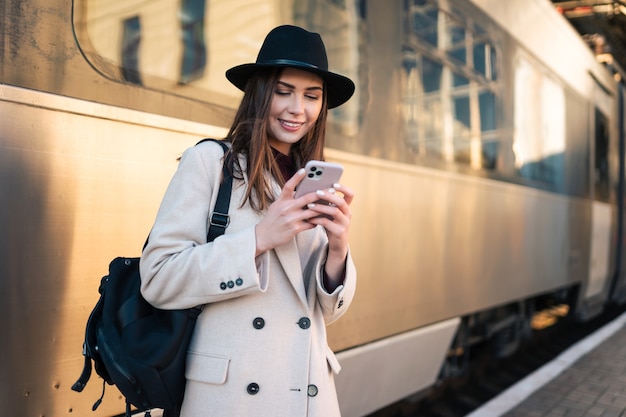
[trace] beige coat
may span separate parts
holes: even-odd
[[[181,417],[331,417],[340,416],[333,379],[340,367],[327,343],[325,326],[337,319],[346,311],[354,295],[356,282],[356,272],[350,255],[346,267],[345,282],[329,295],[322,286],[322,273],[327,247],[327,236],[321,227],[301,233],[289,243],[255,258],[255,226],[262,217],[247,205],[240,207],[246,187],[235,179],[229,212],[231,220],[225,234],[211,243],[206,243],[208,212],[215,203],[221,172],[222,149],[217,143],[205,142],[186,151],[162,201],[149,241],[141,260],[142,292],[148,301],[161,308],[184,308],[206,304],[198,320],[189,351],[186,375],[188,379]]]

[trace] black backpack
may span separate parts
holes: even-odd
[[[79,392],[83,390],[91,375],[93,361],[96,372],[103,380],[103,392],[92,408],[94,412],[103,399],[105,383],[116,385],[126,400],[126,416],[131,417],[131,405],[150,416],[150,409],[157,408],[165,410],[164,417],[175,417],[179,415],[185,388],[185,364],[188,346],[196,320],[201,311],[200,307],[182,310],[161,310],[153,307],[140,294],[139,258],[117,257],[109,264],[109,274],[103,277],[99,289],[100,297],[87,322],[83,353],[85,359],[83,371],[71,390]],[[223,169],[223,178],[219,189],[217,201],[211,218],[207,241],[211,241],[223,234],[229,222],[228,211],[232,186],[232,176],[225,162]],[[216,139],[226,153],[229,147]]]

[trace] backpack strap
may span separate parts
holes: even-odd
[[[207,242],[211,242],[216,238],[224,233],[230,222],[230,218],[228,214],[231,195],[233,179],[231,169],[232,163],[232,154],[229,153],[229,148],[223,141],[212,139],[205,139],[197,143],[201,143],[208,140],[216,142],[223,148],[225,157],[222,169],[222,180],[219,189],[216,203],[210,218],[210,224],[207,236]]]
[[[86,385],[86,384],[90,378],[92,372],[92,368],[91,359],[86,352],[86,348],[84,345],[83,349],[84,361],[84,365],[81,374],[76,382],[72,385],[71,390],[78,392],[82,392]]]
[[[229,148],[224,141],[210,138],[205,138],[196,143],[196,146],[203,142],[210,141],[217,143],[222,147],[225,155],[224,162],[222,168],[222,180],[219,187],[217,200],[210,217],[210,226],[207,235],[207,242],[211,242],[216,238],[224,233],[230,222],[230,218],[228,214],[231,196],[233,179],[231,169],[232,163],[232,154],[229,154]],[[148,245],[149,235],[143,246],[143,250]]]

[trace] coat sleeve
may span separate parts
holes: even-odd
[[[220,181],[223,152],[220,146],[210,141],[188,149],[184,154],[164,196],[146,247],[140,259],[141,290],[145,299],[156,307],[164,309],[181,309],[265,291],[267,287],[265,268],[267,263],[263,256],[255,258],[255,237],[254,224],[232,231],[232,227],[227,228],[226,233],[207,244],[207,221],[210,208],[214,206]],[[231,198],[231,212],[233,206]]]
[[[355,267],[350,253],[348,253],[345,270],[344,282],[335,289],[332,293],[328,293],[324,287],[323,282],[323,263],[317,270],[316,282],[317,290],[317,298],[322,310],[325,322],[328,325],[335,321],[345,314],[351,303],[355,295],[357,276]]]

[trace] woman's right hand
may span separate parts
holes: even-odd
[[[280,195],[269,207],[263,219],[257,224],[255,229],[256,239],[256,256],[276,247],[283,245],[293,238],[296,234],[316,227],[307,220],[318,214],[309,210],[303,210],[304,207],[320,198],[314,193],[310,193],[295,199],[294,196],[296,187],[302,180],[305,176],[305,170],[301,169],[285,183]]]

